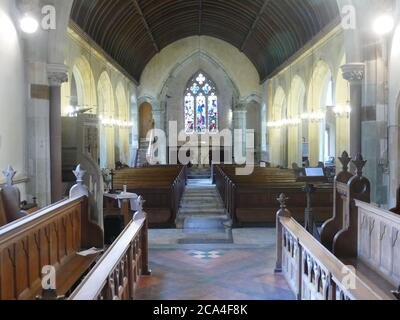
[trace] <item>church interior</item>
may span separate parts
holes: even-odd
[[[0,179],[0,300],[340,300],[400,300],[400,0],[25,0],[0,0],[0,169],[3,173]]]

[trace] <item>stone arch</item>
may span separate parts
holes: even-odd
[[[171,76],[180,72],[180,67],[184,68],[192,62],[196,63],[199,58],[213,62],[217,68],[221,68],[237,86],[239,94],[237,95],[242,97],[254,92],[260,92],[260,79],[253,63],[242,53],[225,41],[209,36],[191,36],[177,41],[162,49],[159,54],[154,57],[150,60],[142,74],[139,89],[140,95],[150,95],[154,96],[163,93],[163,89]]]
[[[238,87],[232,79],[227,70],[223,66],[223,65],[218,62],[211,56],[204,52],[199,53],[194,53],[181,62],[176,63],[167,79],[163,83],[161,92],[160,92],[159,96],[161,100],[165,100],[168,90],[168,85],[184,68],[193,63],[196,63],[196,61],[202,60],[206,61],[212,65],[219,70],[223,71],[226,79],[229,84],[233,89],[235,98],[236,101],[240,99],[240,92]],[[198,69],[196,72],[201,70],[200,65]]]
[[[142,96],[138,98],[137,103],[139,107],[140,108],[144,103],[148,103],[152,108],[152,112],[153,111],[159,110],[160,104],[157,99],[151,96],[145,95],[147,96]]]
[[[104,70],[99,77],[97,89],[98,93],[98,100],[99,104],[98,111],[101,120],[100,139],[100,164],[101,168],[115,168],[115,131],[114,124],[109,121],[114,120],[115,110],[114,91],[109,74]]]
[[[306,92],[306,88],[303,79],[299,75],[295,75],[291,80],[290,90],[289,92],[287,104],[288,106],[288,110],[287,115],[289,119],[294,121],[293,124],[288,127],[288,164],[290,165],[294,163],[301,165],[303,161],[302,157],[303,155],[302,149],[303,143],[303,132],[306,132],[308,129],[306,122],[303,129],[303,122],[300,122],[301,116],[304,111],[307,108],[305,104]],[[294,122],[299,122],[297,124]]]
[[[332,83],[333,79],[331,70],[328,64],[324,60],[319,60],[314,68],[308,88],[308,110],[309,115],[321,115],[323,119],[315,121],[308,120],[308,133],[309,155],[309,160],[312,165],[317,165],[319,161],[324,161],[326,125],[326,117],[327,107],[326,102],[329,91],[329,87]]]
[[[124,125],[118,128],[118,140],[116,154],[118,156],[118,160],[124,164],[128,164],[129,160],[129,139],[131,127]],[[116,89],[116,97],[118,112],[118,116],[119,120],[126,124],[130,122],[131,116],[129,111],[128,98],[126,91],[122,83],[119,82]]]
[[[346,116],[336,117],[336,160],[340,156],[343,151],[350,152],[350,119],[349,115]],[[345,108],[350,102],[350,91],[349,84],[343,77],[341,70],[340,69],[337,73],[335,84],[335,106],[338,108]],[[341,65],[344,65],[346,62],[346,58],[344,55],[341,61]],[[340,161],[335,161],[338,166],[340,165]]]
[[[216,85],[218,89],[219,121],[219,126],[220,130],[233,128],[233,109],[239,104],[239,94],[238,87],[224,68],[214,59],[204,52],[199,53],[197,52],[179,62],[172,68],[167,80],[163,83],[163,87],[159,95],[159,100],[163,111],[165,111],[165,118],[167,122],[172,121],[177,121],[178,128],[178,132],[182,132],[185,128],[184,113],[184,92],[187,87],[187,83],[197,72],[201,71],[206,74]]]
[[[83,83],[83,106],[91,109],[89,112],[93,114],[97,114],[97,101],[96,84],[94,78],[93,72],[90,65],[89,61],[84,56],[80,56],[75,62],[73,68],[73,73],[78,74],[81,79]]]
[[[283,135],[285,130],[281,127],[271,127],[269,131],[270,131],[269,140],[270,138],[270,161],[273,166],[284,165],[286,152],[286,139]],[[280,85],[276,90],[273,100],[273,104],[270,118],[272,122],[279,122],[283,120],[286,116],[286,95],[284,90]]]

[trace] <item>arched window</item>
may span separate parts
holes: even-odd
[[[185,120],[185,130],[187,134],[198,133],[213,133],[218,132],[218,97],[215,85],[212,81],[205,76],[204,73],[198,72],[189,82],[185,94],[184,102]]]

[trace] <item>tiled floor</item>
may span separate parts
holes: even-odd
[[[137,292],[137,299],[142,300],[291,300],[295,298],[283,276],[274,274],[275,259],[275,229],[236,229],[232,230],[226,226],[227,216],[220,213],[221,204],[211,185],[202,181],[189,186],[189,191],[186,195],[187,201],[183,202],[181,215],[182,229],[170,230],[150,230],[149,234],[150,254],[150,266],[152,270],[152,276],[143,278]],[[206,192],[201,196],[201,188],[206,188]],[[194,208],[198,206],[200,214],[196,214]],[[200,197],[201,201],[192,201]],[[217,209],[214,213],[212,208]]]
[[[273,270],[275,259],[272,248],[258,249],[247,248],[237,249],[233,247],[229,249],[220,249],[214,246],[203,246],[202,248],[186,249],[151,249],[150,254],[150,265],[153,272],[152,276],[143,278],[137,294],[137,299],[142,300],[291,300],[295,298],[289,288],[283,276],[274,274]]]

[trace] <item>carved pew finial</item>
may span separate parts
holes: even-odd
[[[17,172],[15,171],[11,165],[9,165],[7,169],[3,170],[3,172],[2,172],[6,180],[6,186],[10,186],[9,187],[13,186],[13,180]]]
[[[289,199],[286,195],[282,193],[277,200],[280,204],[280,209],[277,214],[280,217],[291,217],[291,213],[287,208],[286,203]]]
[[[136,219],[140,219],[145,218],[145,214],[143,209],[145,201],[142,196],[139,196],[136,201],[137,211],[134,217],[134,221]]]
[[[363,173],[363,169],[368,161],[364,160],[361,154],[362,153],[358,153],[356,157],[352,162],[355,166],[357,171],[356,172],[356,173],[358,177],[362,177]]]
[[[348,153],[345,150],[340,158],[339,156],[339,161],[341,162],[342,166],[342,171],[344,172],[348,172],[349,166],[348,166],[349,164],[352,160]]]
[[[70,193],[70,198],[78,198],[82,196],[86,196],[89,197],[89,191],[87,187],[83,184],[83,179],[86,173],[86,171],[82,170],[81,165],[78,165],[76,169],[73,172],[77,180],[75,185],[71,188]]]
[[[81,165],[79,164],[75,170],[73,172],[74,174],[77,179],[77,184],[82,184],[84,176],[85,176],[86,173],[87,172],[81,169]]]

